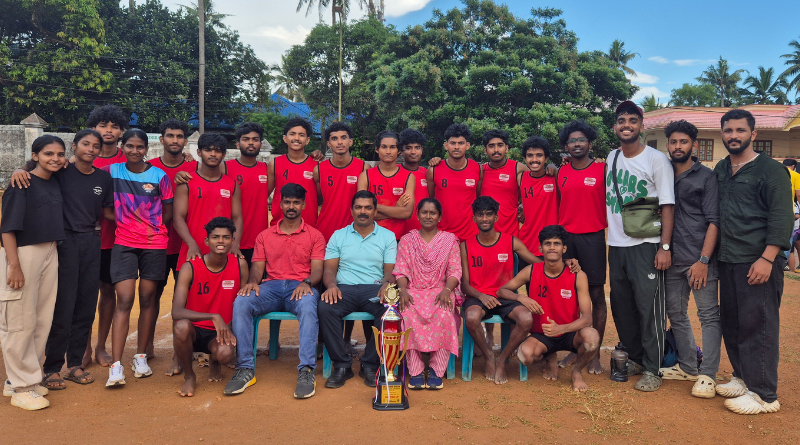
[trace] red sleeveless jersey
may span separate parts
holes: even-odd
[[[108,220],[103,217],[100,221],[101,233],[101,249],[112,249],[115,241],[116,222]],[[93,166],[99,169],[109,165],[120,163],[125,163],[127,160],[121,149],[117,149],[117,153],[113,156],[109,157],[96,157],[93,162]]]
[[[235,180],[240,189],[243,223],[240,245],[240,249],[254,249],[256,236],[269,226],[268,200],[269,196],[267,166],[265,162],[258,162],[252,167],[245,166],[235,159],[226,161],[227,175]]]
[[[387,177],[381,172],[379,167],[372,168],[367,171],[367,190],[375,194],[379,205],[394,207],[399,199],[405,192],[408,179],[411,173],[398,165],[398,170],[391,176]],[[376,220],[377,224],[393,232],[398,240],[402,237],[406,220],[393,218],[391,219]]]
[[[454,170],[444,161],[433,167],[434,197],[441,202],[443,209],[442,218],[438,226],[440,230],[454,233],[462,242],[476,235],[478,231],[476,224],[472,221],[472,214],[471,205],[478,195],[477,188],[480,177],[480,164],[468,158],[467,166],[461,170]]]
[[[481,196],[489,196],[495,199],[499,204],[498,220],[495,226],[497,231],[514,236],[518,236],[519,232],[519,224],[517,216],[520,194],[516,181],[516,177],[517,161],[511,160],[506,160],[505,164],[499,168],[492,168],[489,163],[482,166],[484,174],[481,190]]]
[[[313,173],[314,167],[318,164],[311,156],[307,156],[303,162],[296,164],[289,160],[287,155],[281,155],[274,159],[275,167],[275,184],[272,203],[272,219],[269,225],[274,225],[284,217],[280,207],[281,195],[280,190],[282,186],[288,183],[295,183],[302,186],[306,191],[306,205],[301,215],[304,222],[314,227],[316,226],[318,211],[317,187],[313,177]]]
[[[204,226],[215,217],[220,216],[232,218],[232,201],[236,186],[235,182],[231,177],[224,175],[217,181],[211,182],[201,177],[198,173],[194,173],[192,179],[186,185],[189,191],[188,207],[186,222],[192,237],[199,247],[201,254],[206,254],[210,252],[209,247],[205,245],[206,232]],[[186,260],[188,247],[184,242],[181,247],[177,265],[178,271]]]
[[[470,285],[480,292],[492,296],[496,296],[497,290],[514,277],[514,265],[513,236],[506,234],[500,233],[498,241],[490,246],[484,246],[477,240],[477,236],[471,237],[465,241]]]
[[[415,199],[412,217],[405,221],[404,227],[402,233],[403,236],[412,230],[421,228],[417,213],[417,206],[421,200],[428,197],[427,180],[426,181],[427,169],[425,168],[419,167],[415,170],[409,170],[401,165],[404,170],[410,172],[415,179]]]
[[[171,181],[173,188],[173,195],[175,186],[175,177],[179,171],[184,171],[193,175],[197,168],[197,162],[195,161],[187,162],[183,160],[177,166],[171,167],[165,165],[160,157],[147,161],[152,165],[164,171]],[[181,248],[182,240],[173,227],[172,222],[167,226],[169,239],[168,241],[167,252],[168,255],[179,254]]]
[[[232,321],[233,304],[241,284],[239,262],[237,257],[229,253],[225,267],[219,272],[211,272],[207,267],[202,256],[190,261],[193,273],[193,277],[186,300],[186,309],[202,313],[219,314],[227,325]],[[191,322],[197,327],[211,330],[215,329],[213,321],[209,320]]]
[[[578,319],[580,314],[576,284],[576,275],[565,266],[561,274],[554,278],[548,277],[544,271],[544,263],[534,263],[531,268],[529,297],[538,303],[543,309],[543,315],[533,314],[533,324],[530,332],[543,333],[542,324],[548,323],[548,317],[560,325],[568,324]]]
[[[340,229],[353,222],[351,211],[352,198],[357,191],[358,178],[364,167],[364,161],[351,156],[351,162],[346,166],[341,168],[334,166],[329,159],[319,164],[319,182],[323,200],[316,227],[320,231],[327,242],[335,231]]]
[[[538,239],[539,232],[548,225],[554,225],[558,223],[558,196],[555,183],[556,178],[545,175],[540,178],[531,177],[531,172],[524,172],[520,184],[520,193],[522,197],[523,213],[525,220],[520,231],[520,239],[531,252],[538,256],[542,255],[539,249],[540,243]]]
[[[559,169],[557,184],[560,195],[559,222],[570,233],[577,234],[592,233],[604,230],[607,226],[605,183],[605,164],[592,162],[589,166],[580,170],[575,170],[570,162]]]

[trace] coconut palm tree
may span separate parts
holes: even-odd
[[[781,55],[782,58],[786,58],[785,65],[789,65],[781,75],[782,78],[786,79],[787,83],[787,90],[795,89],[796,93],[800,93],[800,42],[797,40],[792,40],[789,45],[793,52]]]
[[[635,71],[628,67],[627,63],[640,54],[629,52],[624,49],[624,42],[616,39],[612,44],[607,55],[608,59],[615,63],[617,68],[632,76],[636,75]]]
[[[229,14],[223,14],[215,12],[212,0],[204,0],[205,19],[205,23],[214,27],[218,27],[222,26],[222,19],[233,15]],[[194,17],[198,17],[198,9],[196,1],[188,6],[184,5],[180,5],[181,7],[186,9],[189,15]]]
[[[307,7],[305,15],[308,16],[316,3],[317,6],[320,20],[322,20],[323,11],[330,6],[332,15],[332,24],[334,27],[337,23],[336,19],[340,9],[341,11],[341,16],[343,21],[346,21],[350,11],[350,0],[298,0],[298,3],[296,11],[300,12],[303,7]],[[364,0],[359,0],[362,4]]]
[[[741,69],[730,73],[728,61],[724,59],[721,56],[716,66],[712,65],[707,68],[696,80],[703,84],[708,84],[713,86],[717,92],[719,100],[719,107],[730,106],[738,92],[737,85],[742,79],[740,75],[746,71]]]
[[[285,56],[281,55],[281,63],[279,66],[278,64],[271,66],[271,70],[274,74],[271,76],[276,87],[274,93],[294,102],[304,102],[305,100],[301,88],[294,83],[293,79],[284,71],[283,67],[285,64]]]
[[[660,103],[659,99],[654,95],[656,94],[652,94],[643,98],[638,104],[646,112],[651,111],[668,106],[669,106],[669,103],[664,104]]]
[[[758,76],[748,75],[744,81],[745,89],[742,90],[743,95],[747,101],[756,104],[786,104],[788,101],[786,90],[787,84],[784,78],[780,76],[776,78],[773,67],[766,69],[762,66],[758,66]]]

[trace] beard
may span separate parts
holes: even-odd
[[[240,150],[240,154],[243,156],[250,157],[257,157],[260,151],[250,151]]]
[[[671,159],[674,163],[681,163],[681,164],[686,162],[691,158],[692,154],[692,149],[687,150],[684,155],[680,157],[676,156],[672,153],[669,155]]]
[[[723,140],[723,144],[729,153],[735,155],[741,154],[743,152],[750,146],[751,140],[749,137],[748,139],[741,141],[737,139],[733,139],[727,142]],[[730,148],[729,143],[734,141],[740,142],[740,147],[736,148]]]

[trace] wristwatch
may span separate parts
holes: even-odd
[[[668,251],[670,250],[670,244],[662,244],[661,247],[663,250]]]
[[[700,256],[700,257],[699,261],[703,264],[709,264],[710,258],[706,256]]]
[[[310,279],[308,278],[304,279],[301,281],[309,286],[312,286],[312,283]]]

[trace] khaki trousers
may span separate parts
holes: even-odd
[[[5,249],[0,247],[0,339],[7,378],[17,392],[31,390],[43,380],[42,366],[47,338],[50,332],[57,292],[58,270],[58,256],[55,242],[47,242],[18,248],[20,266],[25,279],[25,285],[20,289],[14,290],[7,285],[8,264]]]

